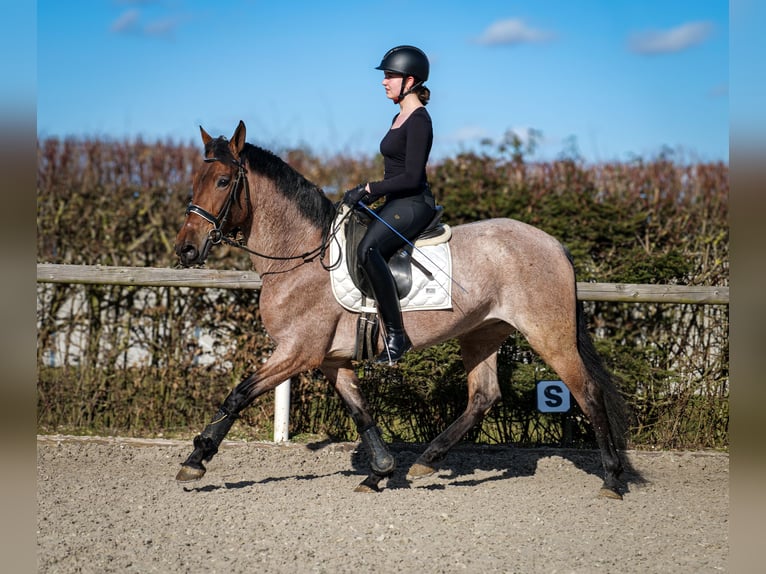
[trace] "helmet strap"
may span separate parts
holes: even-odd
[[[393,103],[398,105],[405,97],[411,93],[423,83],[422,81],[416,81],[411,88],[405,91],[404,87],[406,83],[406,78],[411,76],[403,76],[403,81],[402,81],[400,93],[398,97],[394,98]]]

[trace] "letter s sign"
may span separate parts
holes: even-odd
[[[570,408],[570,393],[568,389],[562,381],[540,381],[537,385],[537,404],[539,412],[567,412]]]

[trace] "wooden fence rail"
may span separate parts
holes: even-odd
[[[102,284],[140,286],[158,286],[235,289],[258,289],[263,285],[258,273],[247,271],[226,271],[206,269],[143,268],[129,267],[46,264],[37,264],[37,281],[43,283],[88,284]],[[640,302],[729,305],[729,287],[634,284],[589,283],[577,282],[577,295],[580,300],[626,302]],[[275,390],[274,443],[280,443],[289,440],[288,434],[290,401],[290,379],[280,384]]]
[[[37,282],[47,283],[131,285],[136,286],[161,286],[232,289],[259,289],[262,284],[259,274],[249,271],[228,271],[205,269],[143,268],[131,267],[47,264],[37,264]],[[577,282],[577,295],[579,299],[593,301],[729,305],[729,287],[640,284],[622,284]]]

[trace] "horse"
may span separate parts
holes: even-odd
[[[342,307],[333,296],[328,270],[332,263],[326,246],[332,239],[337,207],[322,190],[268,150],[246,142],[246,125],[240,121],[230,140],[223,136],[213,138],[200,126],[205,161],[194,171],[191,202],[175,242],[175,252],[182,267],[203,265],[213,245],[229,241],[236,232],[262,280],[260,306],[263,325],[277,347],[263,365],[233,388],[203,431],[193,439],[193,449],[175,478],[184,483],[202,478],[210,461],[240,412],[282,382],[303,372],[320,370],[346,406],[368,455],[370,471],[356,491],[380,491],[380,482],[392,476],[396,463],[361,393],[354,367],[358,314]],[[588,333],[581,303],[577,298],[575,272],[571,255],[559,241],[540,229],[510,218],[496,218],[454,226],[449,240],[452,257],[452,281],[461,288],[452,290],[453,308],[404,312],[404,324],[415,351],[456,338],[467,375],[468,405],[455,421],[432,441],[407,471],[408,482],[434,474],[449,450],[501,399],[496,360],[500,346],[515,330],[521,333],[540,357],[558,374],[593,426],[604,472],[600,496],[621,499],[625,488],[621,480],[628,428],[627,412],[614,375],[607,370]]]

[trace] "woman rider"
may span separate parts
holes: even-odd
[[[407,243],[389,228],[386,223],[408,240],[413,241],[428,224],[434,215],[435,203],[427,181],[426,166],[432,145],[433,135],[431,119],[425,107],[430,97],[430,90],[423,85],[429,74],[429,61],[424,52],[413,46],[404,45],[393,48],[386,53],[377,69],[384,71],[383,85],[388,98],[400,106],[390,128],[380,143],[380,151],[384,158],[384,180],[359,185],[344,194],[343,202],[353,207],[360,201],[368,204],[384,197],[385,203],[375,211],[385,224],[374,217],[358,247],[358,260],[372,288],[385,333],[385,348],[375,361],[379,363],[395,364],[412,345],[404,329],[396,285],[386,262]]]

